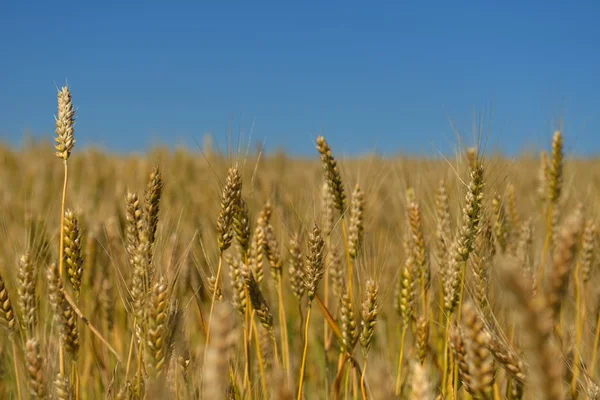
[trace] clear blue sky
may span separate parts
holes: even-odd
[[[297,154],[313,154],[314,135],[323,131],[338,152],[351,154],[374,149],[389,155],[395,152],[430,154],[452,151],[456,143],[450,120],[471,139],[473,115],[492,108],[493,114],[488,149],[512,152],[528,147],[547,145],[558,120],[564,118],[567,149],[571,153],[596,154],[600,149],[600,2],[507,1],[403,2],[195,2],[93,2],[5,1],[0,3],[0,140],[19,143],[25,132],[52,136],[57,85],[70,84],[78,112],[77,134],[78,145],[95,144],[117,151],[145,150],[154,143],[184,143],[196,149],[206,132],[212,132],[220,146],[225,146],[229,124],[235,133],[253,131],[254,140],[265,140],[268,149],[282,148]]]

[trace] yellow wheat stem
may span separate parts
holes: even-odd
[[[179,384],[179,374],[177,370],[178,369],[175,369],[174,376],[175,398],[175,400],[179,400],[180,398],[180,396],[179,391],[180,393]]]
[[[318,294],[316,294],[315,298],[323,315],[332,331],[340,342],[342,341],[342,333],[334,318]]]
[[[347,400],[348,398],[348,393],[350,392],[349,385],[349,376],[350,372],[349,369],[346,369],[344,375],[344,399]]]
[[[22,399],[20,380],[19,375],[17,357],[17,348],[15,340],[13,335],[11,335],[11,340],[13,355],[13,361],[15,376],[15,384],[17,388],[17,396],[18,400]]]
[[[268,398],[268,395],[266,379],[264,368],[263,356],[260,345],[260,339],[258,333],[257,326],[254,318],[252,318],[252,326],[254,333],[254,337],[259,367],[260,378],[263,391],[263,398]]]
[[[363,363],[363,367],[360,380],[360,386],[361,390],[362,400],[367,400],[366,386],[365,383],[365,377],[367,366],[367,359],[366,356]]]
[[[304,378],[306,363],[307,352],[309,339],[309,324],[311,312],[311,308],[309,303],[307,312],[305,324],[304,343],[300,373],[297,400],[302,400]]]
[[[244,346],[245,362],[244,373],[243,386],[245,390],[249,397],[251,397],[250,377],[251,373],[250,358],[251,324],[253,321],[254,310],[251,311],[251,305],[248,290],[246,286],[244,286],[246,301],[245,313],[244,322]],[[215,291],[216,294],[216,288]]]
[[[453,397],[454,399],[458,399],[459,383],[459,370],[455,365],[450,366],[453,368],[452,372],[453,380],[452,378]],[[468,400],[472,397],[467,393],[466,392],[467,398]]]
[[[445,334],[445,330],[438,333],[438,339],[438,353],[440,360],[438,361],[440,365],[444,362],[443,358],[445,357],[443,352],[446,344],[445,338],[446,340],[447,336],[441,336]],[[439,311],[439,316],[438,327],[444,327],[445,317],[444,312]],[[439,291],[439,298],[442,299],[444,298],[444,294],[443,283],[440,278]]]
[[[280,361],[280,357],[277,345],[277,341],[276,340],[275,335],[272,335],[272,339],[274,352],[274,358],[276,362],[277,367],[280,367],[282,362]]]
[[[111,352],[114,355],[118,362],[122,362],[119,353],[115,349],[102,335],[96,328],[85,316],[79,308],[75,303],[67,291],[63,288],[59,288],[59,291],[63,294],[64,298],[78,317],[80,319],[81,319],[88,328]]]
[[[285,310],[285,305],[283,299],[283,284],[281,274],[278,274],[277,282],[278,286],[279,317],[280,321],[281,333],[281,345],[282,349],[283,365],[284,369],[287,373],[288,378],[291,379],[290,370],[290,363],[289,344],[287,322]]]
[[[245,357],[244,380],[244,388],[248,394],[251,391],[250,384],[251,367],[250,362],[250,344],[251,338],[250,323],[253,327],[255,326],[254,319],[254,310],[251,309],[251,301],[249,295],[248,289],[246,285],[244,285],[244,291],[246,302],[245,312],[244,319],[244,351]],[[248,257],[249,256],[245,255],[244,260],[245,265],[248,265]],[[217,286],[215,286],[215,295],[217,292]],[[217,280],[218,283],[218,277]]]
[[[132,361],[133,355],[133,351],[135,343],[134,344],[135,336],[136,322],[134,319],[134,330],[132,333],[130,341],[128,356],[126,368],[126,371],[125,375],[127,381],[128,380]]]
[[[501,394],[500,387],[498,380],[496,379],[493,386],[494,400],[502,400],[503,398]]]
[[[551,202],[548,207],[547,219],[546,220],[546,232],[542,254],[540,267],[538,279],[539,282],[543,282],[544,276],[545,276],[547,253],[548,255],[552,233],[552,222],[554,210],[555,205]]]
[[[229,363],[228,361],[229,367],[229,378],[230,382],[236,382],[236,377],[234,369],[231,360]]]
[[[207,332],[206,337],[205,348],[209,348],[208,347],[210,340],[210,329],[214,307],[216,301],[216,297],[220,281],[220,276],[222,268],[222,263],[223,255],[220,251],[216,278],[215,283],[215,287],[212,294],[210,310],[209,315]]]
[[[353,393],[353,398],[354,400],[358,400],[359,390],[360,379],[355,368],[353,368],[352,373]]]
[[[352,259],[350,255],[348,238],[347,231],[346,223],[344,217],[342,217],[341,220],[342,229],[346,254],[348,271],[348,292],[351,304],[353,302],[353,266]]]
[[[400,347],[399,361],[398,362],[397,377],[395,391],[396,396],[399,396],[401,391],[402,374],[402,370],[404,353],[405,338],[408,326],[404,325],[402,329]]]
[[[600,343],[600,313],[599,313],[597,318],[594,338],[593,351],[590,363],[590,376],[593,380],[597,363],[598,347]]]
[[[425,279],[421,279],[421,293],[422,301],[423,315],[427,321],[428,319],[429,321],[428,300],[426,284]]]
[[[457,318],[459,321],[462,315],[462,308],[464,296],[465,283],[466,277],[466,262],[462,262],[461,274],[460,289],[459,301],[457,306],[458,308]]]
[[[577,262],[574,272],[574,276],[575,280],[574,284],[576,311],[576,332],[575,355],[573,369],[573,374],[571,384],[571,393],[573,398],[576,397],[578,378],[579,380],[579,368],[581,356],[581,345],[583,333],[583,321],[585,317],[585,303],[583,293],[584,288],[581,284],[580,273],[580,263]]]
[[[324,346],[324,352],[325,374],[325,392],[329,394],[329,369],[330,365],[329,360],[329,350],[331,342],[329,338],[328,326],[328,322],[325,318],[323,322],[324,326],[323,330]],[[324,285],[324,302],[327,307],[329,304],[329,266],[327,265],[325,266]],[[326,238],[326,248],[331,250],[331,232]],[[302,308],[299,304],[300,315],[302,316]]]
[[[64,163],[64,174],[61,207],[60,227],[59,240],[59,279],[62,279],[64,264],[64,219],[66,203],[67,188],[68,176],[68,172],[67,161],[65,158]],[[65,376],[65,367],[64,344],[60,340],[59,349],[59,367],[61,375]]]
[[[71,360],[71,382],[73,382],[74,383],[76,378],[75,377],[76,372],[75,369],[73,362],[73,360]]]
[[[345,361],[346,363],[348,353],[343,353],[345,352],[340,351],[338,358],[338,366],[336,376],[337,378],[339,375],[339,379],[341,380],[343,371],[345,366]]]
[[[334,396],[335,399],[339,399],[340,395],[341,387],[341,383],[346,363],[349,359],[348,353],[340,353],[340,357],[338,363],[338,371],[335,378],[333,386]]]
[[[448,346],[450,333],[451,320],[449,315],[446,322],[446,327],[444,339],[443,343],[444,349],[443,353],[442,388],[442,398],[446,398],[446,396],[448,385],[448,372],[450,365],[449,354],[449,350]]]
[[[141,339],[140,342],[138,346],[138,360],[136,380],[136,392],[139,397],[143,397],[141,396],[142,376],[142,361],[143,345]]]
[[[64,219],[66,203],[67,186],[68,178],[68,171],[67,162],[68,161],[64,160],[64,173],[63,186],[61,206],[60,231],[60,237],[59,260],[59,278],[63,279],[62,278],[63,271],[64,267],[64,248]]]
[[[80,398],[80,377],[77,368],[77,364],[75,360],[72,360],[72,381],[75,382],[75,400],[79,400]]]

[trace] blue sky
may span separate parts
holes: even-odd
[[[485,111],[492,114],[487,150],[509,152],[549,145],[556,124],[563,119],[568,152],[589,155],[600,151],[600,27],[598,2],[509,1],[501,2],[193,2],[81,2],[9,1],[0,3],[0,140],[19,143],[27,132],[52,137],[57,85],[69,81],[78,111],[77,140],[79,145],[96,144],[115,151],[143,151],[156,143],[184,144],[195,150],[209,131],[221,147],[226,146],[228,131],[265,142],[268,149],[283,148],[295,154],[314,154],[314,137],[323,131],[338,153],[353,154],[375,150],[383,154],[452,152],[457,142],[450,121],[471,141],[473,118]]]

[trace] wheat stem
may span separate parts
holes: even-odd
[[[281,336],[282,344],[281,342],[283,361],[283,366],[289,377],[290,373],[290,364],[289,343],[287,326],[287,322],[285,310],[285,306],[283,298],[283,287],[281,274],[278,274],[277,282],[278,286],[279,317],[280,319]]]
[[[68,302],[70,306],[77,315],[85,324],[88,328],[111,352],[116,358],[119,363],[122,361],[119,354],[102,335],[88,319],[86,318],[65,289],[60,286],[59,290],[64,296],[66,301]]]
[[[67,160],[63,160],[64,168],[64,173],[63,186],[61,206],[60,231],[60,237],[59,260],[59,277],[62,278],[62,276],[64,265],[64,220],[66,204],[67,187],[68,177],[68,173]]]
[[[600,312],[597,317],[594,338],[593,350],[591,359],[590,364],[590,377],[593,379],[595,376],[595,372],[597,364],[598,347],[600,344]]]
[[[349,369],[345,369],[344,376],[344,399],[347,400],[348,400],[348,393],[350,392],[349,385],[349,377],[350,371]]]
[[[309,303],[305,324],[304,343],[302,358],[300,375],[299,380],[299,384],[297,400],[302,400],[303,388],[305,370],[307,353],[309,338],[309,324],[311,312],[311,308]]]
[[[315,297],[315,298],[324,317],[332,331],[340,342],[342,341],[342,334],[341,330],[337,324],[335,319],[329,311],[327,307],[323,302],[323,301],[318,294]]]
[[[260,378],[263,391],[263,397],[267,398],[267,392],[268,394],[267,388],[262,351],[260,345],[259,336],[256,323],[253,317],[252,320],[252,326],[254,333],[257,356],[259,366]]]
[[[59,238],[59,279],[62,279],[63,270],[64,266],[64,219],[66,202],[68,175],[67,159],[64,159],[63,163],[64,167],[64,174],[61,207],[60,229]],[[65,374],[65,368],[64,345],[61,339],[59,347],[59,364],[60,374],[64,376]]]
[[[450,317],[448,317],[446,322],[445,337],[444,335],[443,345],[444,349],[443,353],[442,386],[442,397],[445,398],[447,392],[448,382],[448,370],[451,365],[450,365],[448,357],[449,355],[449,348],[448,348],[450,332],[451,323],[450,321]]]
[[[135,344],[134,342],[135,338],[136,321],[134,319],[134,330],[131,336],[128,354],[127,362],[126,367],[126,371],[125,375],[126,379],[126,381],[129,377],[130,370],[133,356],[133,351]]]
[[[571,384],[571,394],[574,399],[576,397],[578,381],[580,372],[579,368],[581,357],[581,347],[583,332],[583,326],[585,315],[585,303],[583,293],[584,288],[581,283],[580,274],[580,263],[577,262],[574,272],[574,287],[576,311],[576,340],[574,352],[574,357],[573,374]]]
[[[140,342],[138,346],[138,360],[136,380],[136,392],[139,397],[142,397],[141,391],[142,379],[142,359],[143,349],[142,342],[140,339]]]
[[[209,344],[210,340],[210,327],[211,325],[213,312],[219,285],[222,266],[223,255],[220,251],[217,271],[215,284],[215,288],[212,295],[208,323],[208,327],[206,337],[205,348],[207,348]]]
[[[351,303],[353,303],[353,267],[352,258],[350,254],[346,223],[345,219],[342,215],[341,222],[343,235],[346,255],[347,260],[348,272],[348,291]]]
[[[546,233],[542,253],[540,268],[538,278],[539,283],[543,281],[545,275],[547,255],[549,251],[552,234],[553,215],[554,211],[554,204],[550,203],[547,210],[546,223]]]
[[[365,381],[365,377],[367,366],[367,359],[366,356],[363,363],[363,367],[360,380],[360,386],[361,390],[362,400],[367,400],[367,395]]]
[[[401,391],[402,373],[402,369],[404,354],[404,350],[405,338],[408,326],[405,324],[402,329],[400,347],[399,361],[398,362],[397,377],[395,391],[396,396],[399,396]]]
[[[80,377],[77,368],[77,362],[74,360],[72,360],[72,374],[73,378],[72,379],[75,383],[75,399],[78,400],[80,399]]]
[[[15,339],[13,335],[11,333],[11,339],[10,337],[12,347],[13,357],[13,362],[15,377],[15,384],[17,388],[17,396],[18,400],[22,400],[21,388],[17,358],[17,348]]]
[[[462,266],[461,273],[460,292],[459,297],[458,308],[457,319],[460,320],[462,316],[462,307],[464,298],[464,294],[466,275],[466,271],[467,263],[463,262],[461,268]]]
[[[279,368],[281,365],[282,361],[280,361],[280,357],[277,345],[277,342],[274,335],[272,335],[272,339],[274,352],[274,358],[276,362],[276,364]]]
[[[329,332],[327,319],[324,318],[323,324],[324,352],[325,374],[325,393],[329,393],[329,377],[330,373],[329,350],[331,342]],[[327,307],[329,304],[329,272],[330,266],[325,264],[324,285],[324,303]],[[331,232],[325,237],[326,244],[326,248],[329,249],[331,248]],[[299,302],[299,314],[302,322],[302,307]]]
[[[250,358],[251,324],[254,325],[254,310],[251,310],[251,304],[247,286],[244,284],[244,290],[246,298],[246,303],[244,321],[244,348],[245,360],[244,377],[243,381],[244,389],[250,398],[251,397],[250,378],[251,373]]]

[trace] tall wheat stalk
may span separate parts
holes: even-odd
[[[307,255],[306,274],[306,288],[308,300],[308,308],[305,323],[304,342],[298,388],[297,400],[302,400],[303,388],[305,375],[306,359],[309,340],[309,327],[312,301],[315,297],[319,283],[324,274],[324,270],[323,257],[325,244],[318,227],[315,223],[309,237],[309,255]]]
[[[237,167],[233,167],[229,169],[226,184],[223,189],[221,204],[221,208],[217,222],[218,239],[219,257],[216,276],[215,289],[212,294],[208,323],[209,328],[211,326],[213,311],[220,283],[220,279],[223,261],[223,254],[231,245],[233,237],[233,225],[234,217],[238,211],[240,205],[242,184],[241,177]],[[207,330],[205,346],[210,343],[210,329]]]
[[[375,331],[375,326],[377,322],[377,318],[379,311],[378,297],[379,289],[373,280],[370,279],[366,281],[366,290],[365,299],[362,304],[362,315],[360,340],[364,361],[362,372],[360,379],[360,386],[363,399],[367,398],[365,378],[367,367],[368,354],[372,343]]]
[[[404,360],[405,342],[406,335],[410,325],[414,313],[415,293],[415,262],[414,255],[411,250],[410,241],[407,236],[405,243],[405,249],[407,253],[405,262],[402,268],[398,284],[396,296],[396,309],[401,319],[400,350],[399,350],[395,389],[395,395],[399,396],[402,389],[402,373]]]
[[[67,194],[68,174],[68,160],[75,143],[74,133],[75,117],[75,112],[70,91],[68,86],[64,86],[58,93],[58,113],[55,119],[56,129],[55,148],[57,157],[63,160],[64,172],[61,207],[60,223],[59,264],[59,279],[62,279],[64,266],[64,220]],[[65,376],[65,369],[64,348],[61,341],[59,355],[60,374]]]
[[[538,279],[541,283],[545,275],[547,259],[548,254],[551,249],[553,233],[555,228],[555,216],[558,211],[559,200],[562,192],[563,172],[563,137],[561,131],[555,131],[552,143],[552,152],[551,159],[545,170],[546,179],[545,186],[547,191],[546,194],[547,205],[546,214],[546,230],[543,248],[541,258],[540,269]]]

